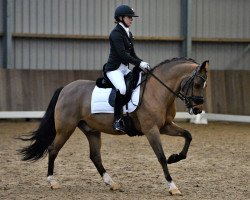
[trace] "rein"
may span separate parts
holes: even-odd
[[[179,93],[181,92],[177,93],[174,91],[164,83],[156,76],[150,71],[152,70],[149,70],[146,72],[152,76],[166,88],[172,93],[183,101],[186,100],[187,97],[181,93]]]

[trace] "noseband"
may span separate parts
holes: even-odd
[[[193,89],[194,81],[195,77],[199,77],[200,78],[204,81],[204,85],[205,85],[206,79],[206,77],[203,77],[198,74],[198,70],[200,67],[199,65],[194,71],[192,75],[187,81],[184,85],[180,92],[178,92],[178,93],[174,91],[164,83],[156,76],[151,72],[155,69],[149,70],[147,71],[149,75],[150,74],[152,76],[166,88],[177,97],[183,101],[184,101],[187,108],[193,108],[193,103],[195,103],[195,105],[200,105],[204,103],[204,97],[200,96],[194,96],[193,93]],[[191,96],[187,96],[190,89],[192,90],[192,94]],[[187,88],[187,89],[185,93],[183,95],[183,90],[186,86]]]
[[[183,98],[183,99],[185,102],[187,108],[192,108],[193,106],[192,102],[193,103],[196,105],[200,105],[204,103],[204,97],[200,96],[194,96],[193,93],[193,89],[194,81],[195,77],[198,77],[202,79],[204,83],[204,87],[206,82],[206,77],[202,77],[202,76],[198,74],[198,70],[200,66],[198,66],[194,71],[192,75],[187,81],[184,85],[182,89],[181,90],[183,93],[183,91],[187,86],[186,92],[184,94],[179,92]],[[191,96],[187,96],[190,89],[191,91]]]

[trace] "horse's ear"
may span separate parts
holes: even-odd
[[[209,61],[207,60],[203,62],[200,67],[199,71],[202,72],[202,71],[207,72],[208,70],[209,65]]]

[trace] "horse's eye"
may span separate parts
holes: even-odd
[[[194,87],[196,89],[198,89],[202,86],[200,84],[196,83],[195,82]]]

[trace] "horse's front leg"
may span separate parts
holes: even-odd
[[[185,138],[185,142],[184,146],[182,150],[179,154],[172,154],[168,159],[168,164],[175,163],[183,159],[186,159],[188,150],[191,142],[192,141],[192,137],[190,133],[186,130],[181,128],[172,122],[171,124],[166,124],[162,129],[161,127],[160,133],[172,136],[178,136],[183,137]]]
[[[181,193],[173,181],[168,169],[167,162],[162,146],[160,138],[160,134],[159,130],[156,126],[151,129],[147,131],[144,131],[144,135],[145,134],[147,138],[161,165],[164,172],[165,177],[167,181],[169,188],[169,193],[172,195],[181,195]]]

